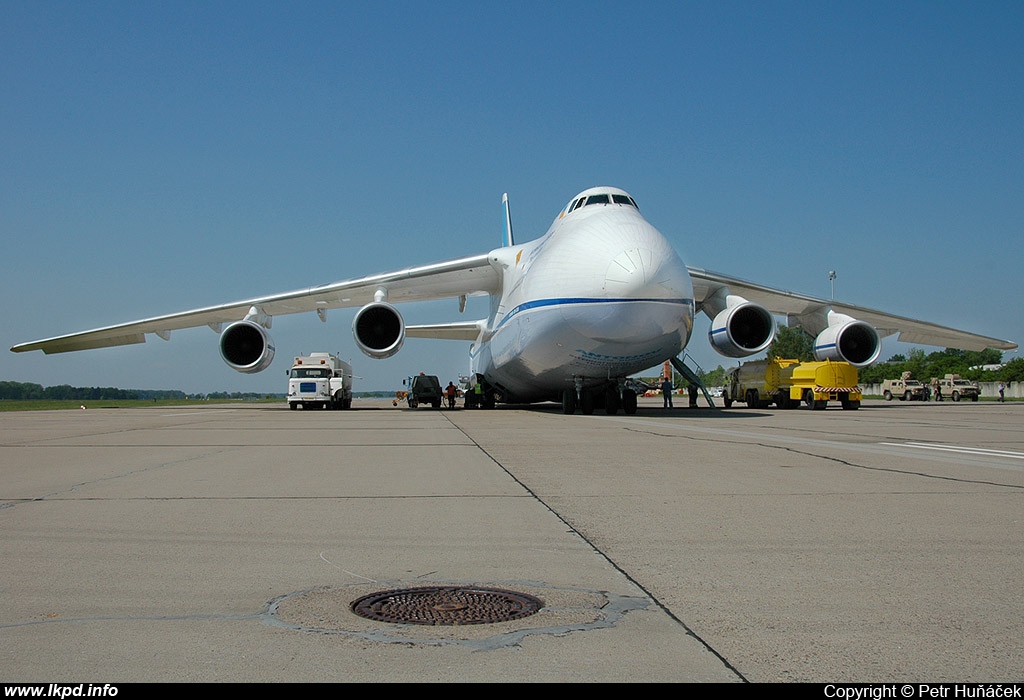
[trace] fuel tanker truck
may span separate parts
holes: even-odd
[[[735,402],[744,402],[750,408],[767,408],[773,403],[782,408],[795,408],[801,406],[814,410],[824,410],[829,401],[838,401],[845,410],[855,410],[860,407],[862,396],[857,368],[846,362],[829,360],[809,362],[803,362],[793,359],[772,358],[744,363],[730,371],[728,385],[723,394],[724,405],[727,409]]]
[[[307,356],[296,356],[289,372],[288,400],[289,408],[294,409],[300,408],[347,409],[351,407],[353,379],[352,368],[350,364],[329,353],[312,353]]]

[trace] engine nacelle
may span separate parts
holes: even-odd
[[[765,307],[738,297],[730,297],[730,304],[713,318],[709,333],[709,342],[718,353],[727,357],[738,358],[749,356],[765,350],[773,341],[776,331],[776,323],[773,315]]]
[[[265,327],[251,321],[244,320],[230,324],[220,333],[220,352],[223,359],[231,368],[243,373],[255,373],[266,369],[272,362],[275,352],[274,344]]]
[[[366,305],[357,312],[353,320],[353,332],[356,344],[363,353],[375,359],[384,359],[392,356],[398,352],[404,343],[405,333],[404,319],[395,307],[383,301],[378,301]]]
[[[830,312],[828,317],[830,325],[816,337],[814,345],[815,360],[839,360],[847,362],[856,367],[864,367],[875,361],[880,353],[880,339],[876,329],[869,324],[846,315]]]

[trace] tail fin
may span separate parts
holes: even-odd
[[[505,245],[510,246],[514,245],[514,241],[510,210],[509,202],[507,193],[504,193],[502,198],[505,215]]]

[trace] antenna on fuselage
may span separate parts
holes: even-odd
[[[504,193],[502,199],[505,215],[505,245],[510,246],[514,245],[514,241],[511,218],[509,202],[507,193]]]

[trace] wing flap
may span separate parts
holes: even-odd
[[[78,335],[54,338],[15,346],[10,349],[16,352],[21,352],[38,349],[47,354],[55,354],[90,349],[144,343],[145,335],[141,333],[129,333],[127,334],[107,336],[101,335],[96,336]]]
[[[406,337],[468,341],[472,342],[477,340],[487,321],[477,321],[452,323],[406,326]]]

